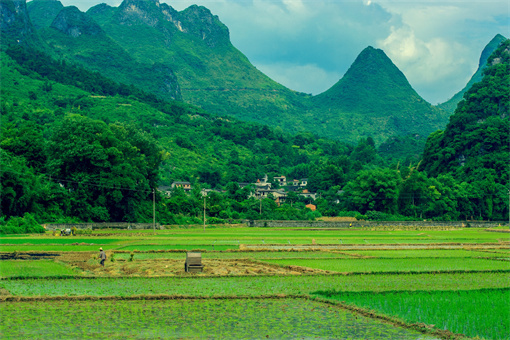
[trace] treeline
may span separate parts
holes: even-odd
[[[372,138],[361,139],[356,146],[321,138],[306,132],[290,135],[277,128],[210,115],[198,108],[179,102],[164,102],[133,87],[126,87],[82,69],[64,81],[54,74],[60,70],[74,67],[39,54],[30,55],[17,48],[2,56],[1,140],[1,216],[3,223],[23,224],[19,218],[43,222],[90,221],[120,221],[147,222],[152,220],[152,201],[155,197],[158,222],[163,223],[197,223],[203,220],[204,200],[199,191],[203,188],[216,188],[205,200],[206,219],[210,223],[244,219],[312,219],[321,216],[355,215],[367,219],[504,219],[508,216],[509,128],[509,82],[508,40],[489,60],[484,80],[468,91],[446,129],[432,134],[427,141],[422,162],[387,151],[397,147],[384,145],[384,150],[378,150]],[[270,177],[284,175],[290,180],[308,178],[308,190],[319,194],[315,202],[290,192],[287,200],[279,204],[271,199],[257,200],[250,196],[250,188],[238,188],[237,182],[254,182],[266,174]],[[190,196],[176,189],[169,198],[156,190],[159,185],[169,185],[174,181],[190,181],[195,189]],[[309,202],[317,205],[315,213],[304,206]],[[111,94],[105,88],[121,89]]]

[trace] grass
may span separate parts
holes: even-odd
[[[243,227],[245,228],[209,228],[204,231],[200,229],[178,229],[156,230],[156,234],[151,230],[120,230],[94,231],[98,236],[84,236],[54,237],[48,233],[42,236],[29,237],[25,235],[17,237],[0,237],[0,244],[29,244],[36,245],[65,243],[69,244],[80,243],[109,244],[113,246],[120,243],[124,246],[159,245],[184,245],[188,246],[203,245],[212,245],[265,244],[312,244],[312,239],[318,244],[403,244],[460,243],[469,243],[473,244],[506,242],[510,242],[510,234],[496,233],[487,232],[482,229],[430,230],[423,231],[417,230],[407,230],[393,231],[352,229],[332,230],[276,229]],[[7,246],[1,245],[0,250]]]
[[[82,339],[113,338],[138,339],[143,338],[175,338],[198,339],[211,338],[234,339],[248,339],[275,338],[280,339],[313,338],[330,339],[339,338],[388,339],[431,339],[418,332],[404,329],[353,314],[340,308],[322,303],[303,299],[267,299],[199,300],[181,299],[181,300],[89,301],[49,301],[44,303],[22,302],[0,305],[0,315],[3,331],[3,339],[39,338],[68,338],[72,334]]]
[[[452,258],[457,258],[462,257],[466,258],[479,257],[502,257],[500,250],[502,249],[493,249],[488,251],[454,249],[456,250],[442,249],[410,249],[406,250],[359,250],[351,251],[349,250],[341,252],[346,254],[355,255],[368,256],[380,258],[418,258],[422,257],[435,258],[443,257]]]
[[[38,277],[71,275],[70,276],[78,275],[78,273],[64,264],[55,262],[51,260],[25,261],[24,260],[8,260],[4,261],[0,261],[0,277]]]
[[[12,245],[21,245],[25,244],[30,245],[61,245],[77,243],[96,244],[111,244],[124,242],[125,240],[120,239],[116,238],[112,238],[80,237],[72,237],[74,236],[62,237],[58,236],[49,238],[48,237],[28,238],[24,238],[16,239],[11,237],[9,238],[0,238],[0,246],[4,246],[5,244]]]
[[[510,270],[510,262],[506,261],[495,261],[486,259],[468,258],[457,258],[453,260],[448,258],[403,258],[381,259],[373,259],[369,258],[367,259],[288,259],[265,260],[265,262],[286,266],[299,266],[325,270],[339,272],[352,272],[359,273],[382,272],[420,272],[443,271],[459,271],[482,270]]]
[[[380,292],[388,291],[429,290],[461,290],[487,288],[507,288],[509,284],[509,273],[445,273],[443,274],[426,274],[392,275],[385,274],[369,275],[325,276],[316,275],[304,276],[287,276],[283,277],[273,276],[238,277],[192,278],[164,277],[146,278],[142,277],[120,278],[41,279],[21,280],[0,280],[0,286],[8,290],[13,296],[36,296],[40,295],[49,296],[80,296],[84,295],[97,296],[124,296],[164,294],[208,297],[215,296],[254,296],[278,294],[306,294],[319,290],[366,291]]]
[[[43,246],[37,245],[36,246],[30,245],[3,246],[0,246],[0,252],[23,252],[28,251],[53,252],[57,251],[62,252],[72,251],[70,252],[79,251],[98,251],[99,247],[103,246],[103,248],[111,250],[120,248],[120,246],[116,246],[110,245],[105,246],[101,244],[95,245],[89,245],[85,246],[81,245],[47,245]]]
[[[510,289],[501,289],[471,290],[443,291],[388,292],[375,294],[371,292],[358,292],[354,293],[342,292],[316,292],[320,295],[339,301],[388,315],[397,317],[409,323],[423,323],[434,326],[438,329],[449,330],[456,333],[461,333],[471,337],[477,336],[487,339],[510,339],[510,309],[508,305],[510,298]]]

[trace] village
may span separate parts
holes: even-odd
[[[258,179],[255,183],[241,182],[237,183],[240,189],[247,187],[251,187],[250,193],[249,197],[254,197],[257,199],[271,198],[278,204],[287,202],[289,199],[289,193],[295,193],[298,197],[307,198],[310,204],[306,205],[312,210],[315,210],[315,206],[311,203],[317,199],[317,193],[307,190],[308,178],[300,179],[287,180],[286,176],[274,176],[272,182],[268,180],[268,176],[266,174],[262,179]],[[171,186],[160,186],[158,190],[168,196],[171,196],[171,192],[176,188],[181,188],[184,192],[189,194],[192,190],[192,183],[185,181],[176,181],[171,184]],[[216,192],[221,193],[226,192],[220,190],[203,188],[201,191],[202,196],[205,197],[211,192]],[[272,185],[276,182],[276,186]]]

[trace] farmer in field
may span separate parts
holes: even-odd
[[[106,259],[106,254],[102,248],[101,246],[100,248],[100,252],[99,256],[100,260],[100,264],[104,267],[104,263]]]

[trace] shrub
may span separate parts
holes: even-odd
[[[26,214],[22,217],[13,217],[4,225],[0,226],[0,234],[15,234],[38,233],[44,233],[45,229],[36,221],[32,214],[28,213],[24,213]]]

